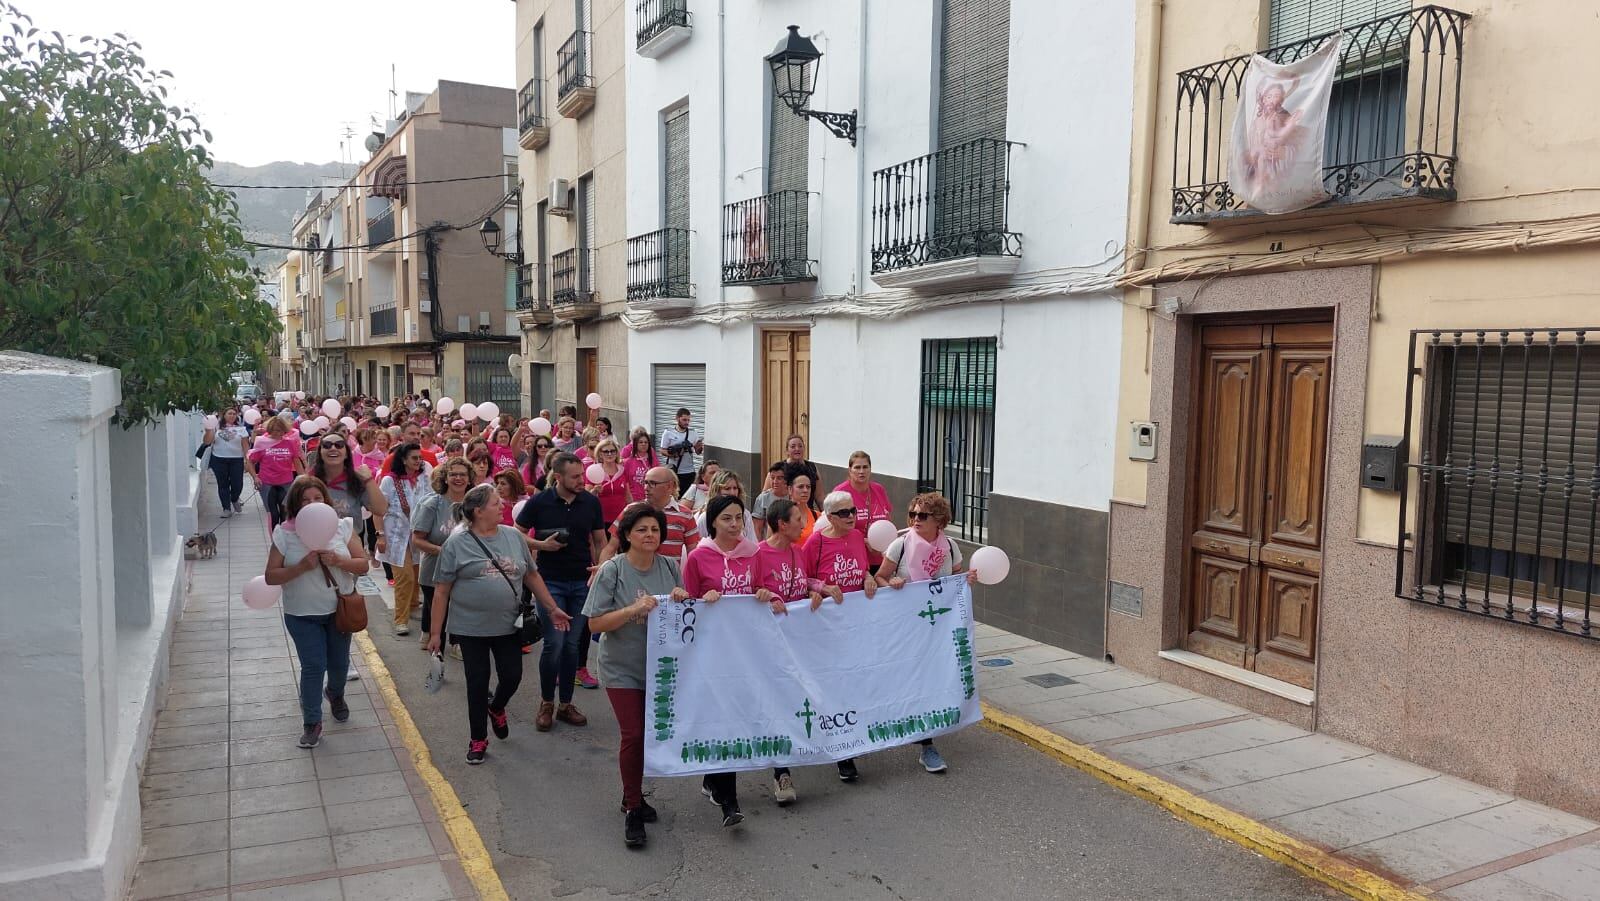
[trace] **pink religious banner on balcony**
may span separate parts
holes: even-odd
[[[1324,148],[1331,91],[1338,65],[1339,34],[1332,36],[1314,52],[1294,62],[1280,65],[1253,54],[1243,78],[1233,132],[1228,169],[1230,190],[1252,208],[1263,213],[1280,214],[1308,208],[1328,199],[1323,180]]]

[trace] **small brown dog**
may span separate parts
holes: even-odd
[[[217,541],[214,531],[197,535],[187,540],[186,547],[195,549],[197,557],[204,559],[216,557]]]

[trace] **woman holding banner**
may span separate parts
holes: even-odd
[[[938,491],[915,495],[908,507],[909,530],[893,541],[885,551],[883,560],[875,575],[879,585],[898,589],[908,582],[933,580],[957,573],[966,572],[969,584],[976,579],[976,571],[966,571],[959,547],[943,532],[953,517],[949,502]],[[945,772],[947,766],[930,738],[919,741],[921,762],[928,773]]]
[[[658,814],[643,798],[644,743],[647,646],[647,622],[658,596],[669,596],[677,602],[690,597],[682,586],[677,560],[658,554],[667,526],[665,515],[648,504],[634,503],[623,510],[615,537],[620,553],[598,567],[583,609],[592,632],[602,635],[598,659],[598,671],[620,728],[618,760],[623,790],[622,810],[625,815],[624,841],[627,847],[641,847],[647,840],[645,824],[656,822]]]
[[[774,614],[787,615],[787,602],[810,598],[812,611],[820,607],[825,592],[837,603],[842,602],[842,591],[835,585],[823,586],[820,582],[810,579],[801,558],[799,544],[810,521],[800,505],[788,498],[779,498],[770,504],[766,518],[769,536],[759,547],[756,598],[772,607]],[[773,797],[778,806],[787,806],[798,799],[789,767],[776,767],[773,772],[774,780]],[[839,762],[840,779],[847,782],[854,781],[853,761]]]
[[[706,509],[705,523],[710,532],[710,540],[701,541],[687,557],[683,566],[683,584],[689,596],[699,598],[708,604],[715,603],[723,594],[754,595],[758,559],[758,545],[744,536],[746,515],[743,502],[736,493],[713,496]],[[702,793],[722,810],[724,827],[736,826],[744,820],[737,799],[737,789],[735,773],[709,773],[703,780]]]

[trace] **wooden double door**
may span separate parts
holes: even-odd
[[[784,459],[789,435],[799,434],[805,437],[809,454],[810,336],[809,330],[767,330],[762,333],[763,369],[762,438],[762,464],[757,476],[764,483],[766,465]]]
[[[1191,505],[1186,557],[1188,650],[1306,688],[1314,688],[1323,536],[1323,502],[1333,351],[1330,321],[1201,326],[1191,444]]]

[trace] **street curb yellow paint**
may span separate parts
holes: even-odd
[[[1039,725],[983,704],[986,728],[1014,738],[1118,788],[1164,808],[1185,821],[1288,866],[1317,881],[1362,901],[1422,901],[1430,895],[1402,887],[1374,872],[1362,868],[1143,771],[1117,761],[1063,737]]]
[[[356,642],[387,704],[391,716],[419,776],[428,789],[442,826],[451,840],[463,869],[483,901],[509,901],[509,897],[478,832],[451,786],[434,765],[426,744],[398,693],[393,678],[366,632],[355,634]]]

